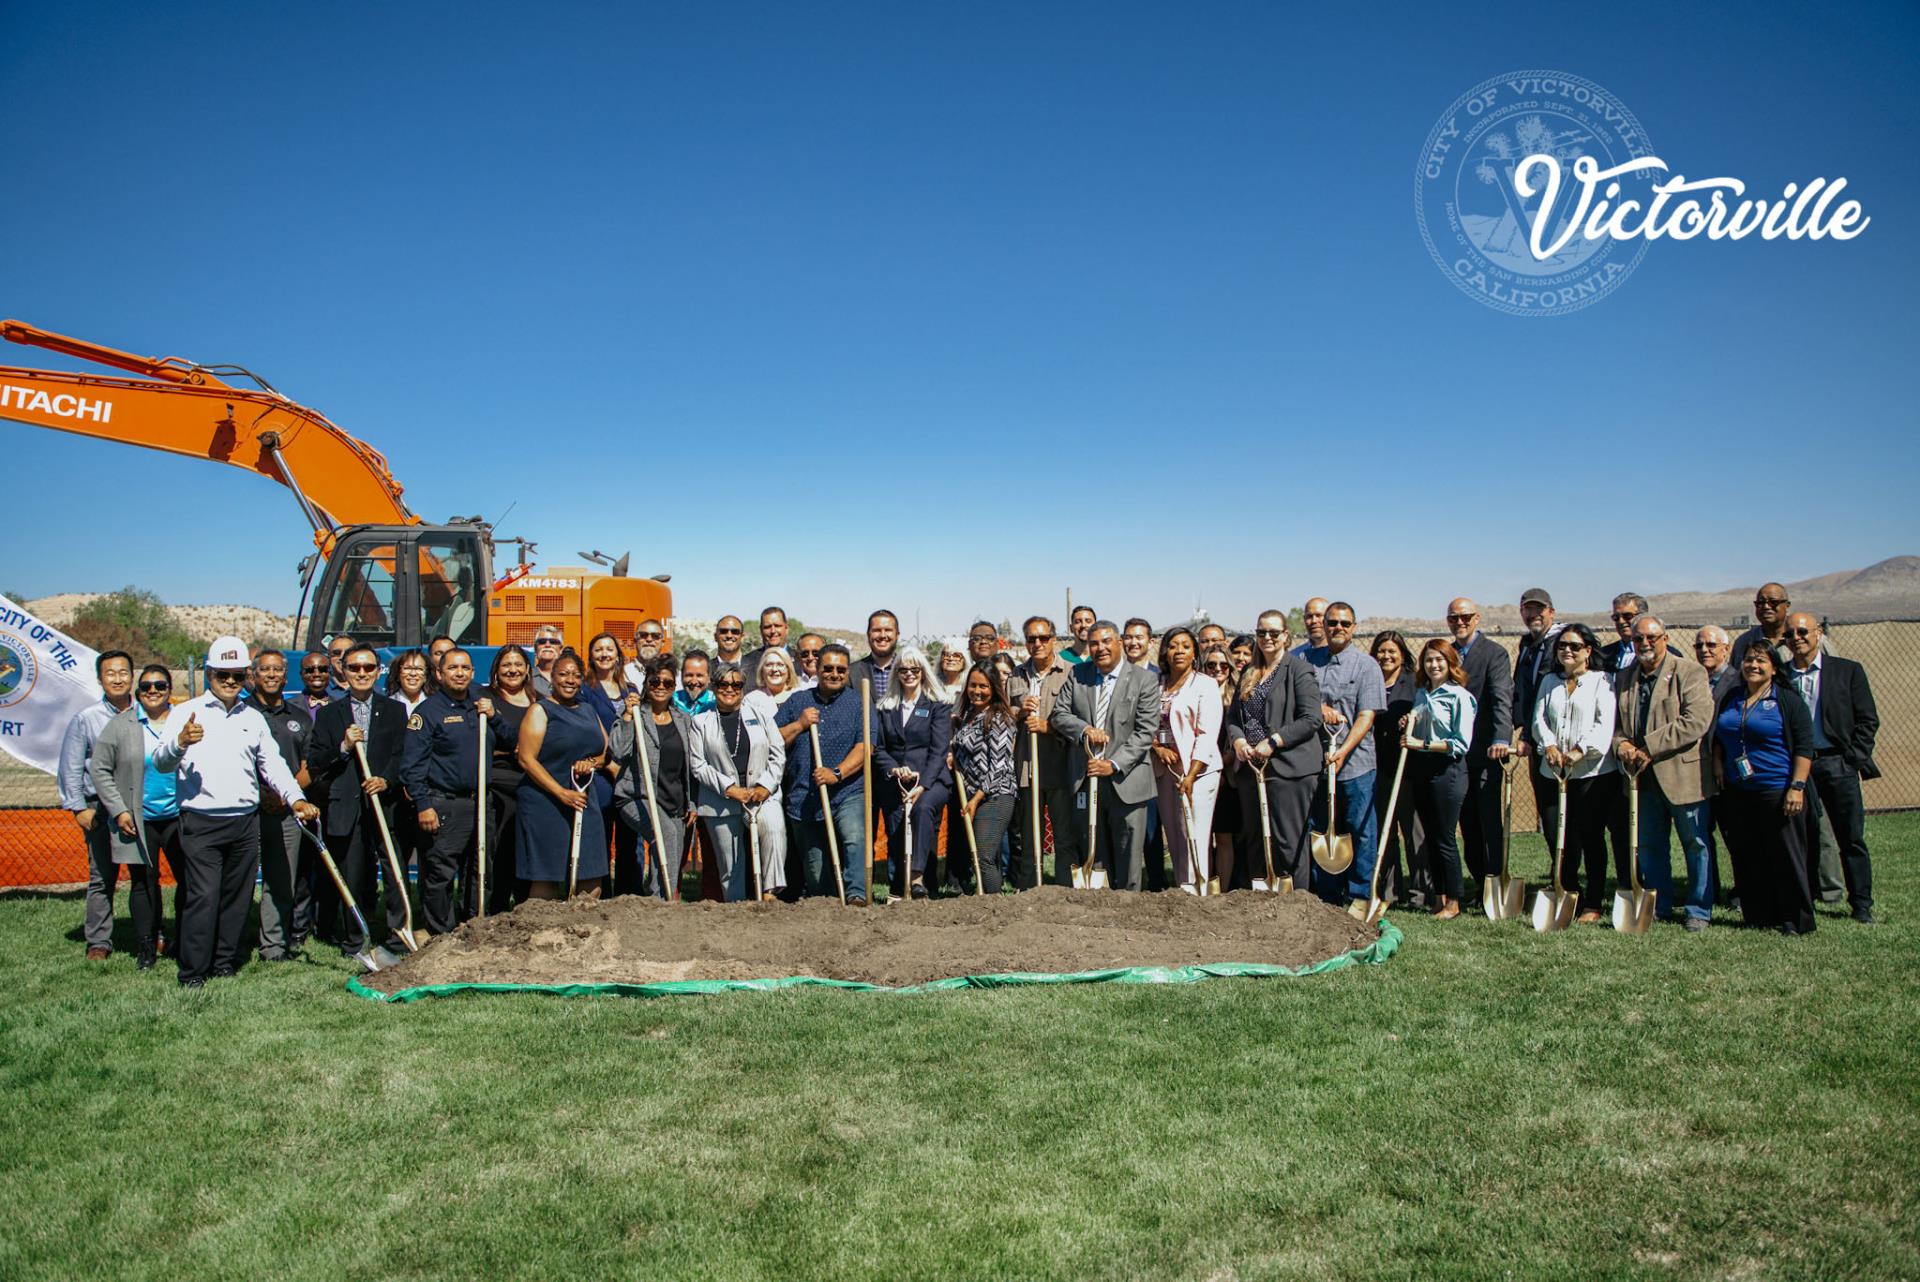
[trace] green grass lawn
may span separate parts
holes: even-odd
[[[1637,939],[1590,927],[1541,938],[1523,924],[1397,916],[1407,945],[1390,963],[1301,980],[1018,989],[903,996],[816,991],[668,999],[473,997],[388,1007],[346,995],[339,958],[245,971],[198,994],[178,991],[168,964],[139,976],[125,952],[104,966],[83,962],[77,896],[0,898],[0,1278],[768,1278],[1910,1277],[1920,1273],[1920,1079],[1918,815],[1870,822],[1884,926],[1864,928],[1829,912],[1808,940],[1721,927],[1696,937],[1670,925]],[[1517,864],[1537,884],[1545,857],[1534,838],[1517,843]]]

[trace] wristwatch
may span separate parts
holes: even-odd
[[[1806,780],[1797,780],[1789,782],[1789,790],[1796,792],[1802,792],[1806,791],[1808,784]]]

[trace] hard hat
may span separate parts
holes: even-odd
[[[246,644],[236,636],[220,636],[213,641],[208,650],[205,663],[205,667],[219,669],[242,669],[250,666],[251,660]]]

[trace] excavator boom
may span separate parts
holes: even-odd
[[[234,387],[206,368],[175,358],[145,358],[38,329],[16,321],[0,321],[0,337],[144,375],[136,378],[60,372],[0,366],[0,419],[219,462],[253,471],[293,489],[302,500],[322,551],[329,550],[333,526],[363,523],[420,524],[402,500],[403,488],[393,477],[383,456],[318,414],[271,390]]]

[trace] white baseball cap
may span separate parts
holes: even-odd
[[[209,668],[232,669],[242,669],[250,666],[251,660],[246,644],[236,636],[221,636],[212,642],[207,653],[205,666]]]

